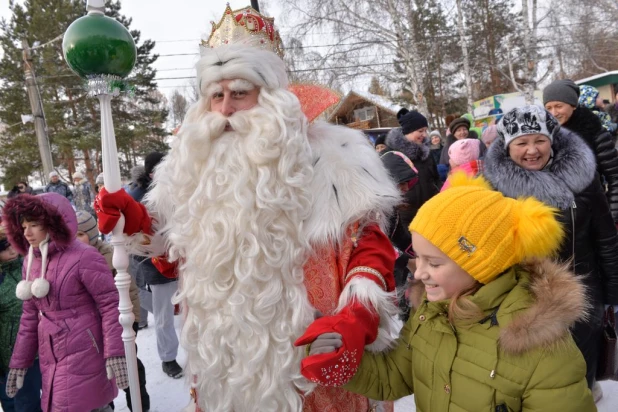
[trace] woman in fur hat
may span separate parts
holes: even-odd
[[[592,388],[597,367],[602,329],[604,304],[618,304],[618,246],[616,230],[600,180],[595,174],[596,166],[594,154],[581,138],[572,132],[559,126],[557,120],[541,106],[525,106],[509,111],[498,124],[498,136],[485,158],[485,176],[496,189],[509,197],[532,196],[560,210],[560,220],[567,234],[559,252],[562,261],[570,262],[572,269],[584,282],[591,307],[586,321],[579,321],[572,331],[575,341],[582,352],[587,364],[587,383]]]
[[[417,263],[415,278],[419,282],[412,294],[416,309],[402,330],[394,348],[385,353],[374,354],[365,351],[359,365],[347,354],[359,349],[349,347],[357,330],[346,328],[344,321],[331,326],[328,316],[317,319],[297,343],[309,345],[301,370],[304,377],[325,385],[331,375],[336,375],[338,384],[351,391],[378,400],[402,398],[414,392],[417,409],[427,411],[550,411],[575,412],[596,410],[586,383],[584,360],[568,332],[573,323],[585,315],[585,289],[577,277],[564,266],[545,259],[559,248],[564,231],[555,217],[557,210],[531,198],[510,199],[491,189],[483,178],[471,180],[461,173],[453,176],[452,187],[425,203],[410,226]],[[333,357],[337,362],[326,363]]]
[[[399,210],[403,226],[407,227],[423,204],[438,192],[442,184],[439,178],[435,162],[431,154],[427,130],[428,126],[427,119],[420,113],[416,111],[409,111],[404,108],[397,115],[400,126],[402,127],[391,129],[386,138],[386,144],[390,150],[398,151],[406,155],[418,171],[418,183],[404,195],[407,208]]]
[[[22,273],[23,280],[18,283],[15,294],[23,301],[23,311],[14,351],[11,358],[6,390],[8,396],[13,397],[22,386],[25,373],[33,363],[38,351],[43,381],[41,405],[43,411],[81,412],[104,409],[117,395],[117,388],[127,388],[128,381],[121,326],[118,321],[118,296],[112,275],[104,258],[93,248],[82,243],[76,239],[77,225],[76,216],[69,201],[64,197],[55,193],[46,193],[38,196],[23,195],[8,201],[3,212],[3,220],[9,241],[18,252],[27,256]]]

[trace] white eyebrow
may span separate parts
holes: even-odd
[[[237,92],[244,91],[249,91],[255,89],[256,86],[250,82],[246,80],[242,79],[236,79],[232,81],[231,81],[228,86],[230,90]]]
[[[223,92],[223,88],[220,84],[216,83],[212,83],[206,87],[205,96],[210,98],[211,97],[218,93],[219,93]]]

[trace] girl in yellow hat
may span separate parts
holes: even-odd
[[[364,352],[361,363],[356,364],[347,347],[348,336],[335,328],[326,334],[320,326],[324,318],[317,319],[308,329],[304,338],[316,331],[301,370],[307,378],[324,386],[332,382],[332,375],[344,376],[345,389],[378,400],[395,400],[414,393],[417,411],[592,411],[596,409],[585,379],[586,364],[569,333],[569,328],[586,314],[585,288],[568,269],[549,260],[560,244],[564,232],[555,217],[557,210],[531,198],[514,200],[492,190],[483,179],[470,180],[462,174],[455,174],[451,188],[425,203],[410,225],[417,264],[416,311],[403,328],[394,348],[382,353]],[[340,354],[334,364],[320,365],[321,357],[331,359],[333,350]]]

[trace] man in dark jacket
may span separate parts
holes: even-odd
[[[59,175],[56,171],[52,171],[49,175],[50,179],[50,183],[46,186],[45,191],[46,193],[52,192],[57,193],[65,197],[73,204],[73,194],[71,190],[67,184],[63,182],[59,179]]]
[[[162,362],[162,369],[169,376],[176,379],[182,377],[183,371],[176,361],[179,343],[174,326],[174,305],[170,302],[177,289],[177,279],[164,276],[153,264],[150,258],[144,258],[132,254],[130,264],[130,273],[136,277],[136,281],[140,289],[141,319],[147,319],[148,312],[153,313],[155,321],[158,354]],[[136,201],[141,202],[149,190],[154,169],[164,156],[162,153],[154,152],[146,156],[142,173],[135,177],[129,193]]]
[[[589,109],[578,105],[580,89],[571,79],[555,80],[543,90],[543,100],[546,109],[553,114],[562,126],[580,135],[595,154],[597,171],[603,182],[607,184],[606,194],[614,222],[618,224],[618,155],[611,134],[605,129],[597,116]]]

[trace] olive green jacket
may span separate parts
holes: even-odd
[[[377,400],[394,400],[414,393],[418,412],[470,412],[543,411],[580,412],[597,411],[585,379],[586,365],[569,332],[569,327],[584,315],[586,307],[583,285],[565,268],[549,261],[533,262],[525,267],[514,267],[476,292],[470,299],[483,310],[485,317],[479,321],[449,323],[446,313],[448,301],[428,302],[423,298],[418,309],[403,328],[395,348],[388,352],[372,353],[365,351],[359,370],[344,388]]]

